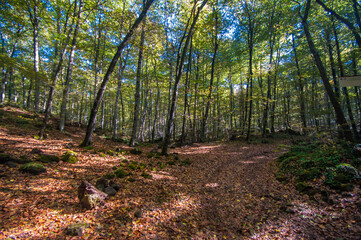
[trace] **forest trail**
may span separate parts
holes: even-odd
[[[56,122],[45,140],[38,140],[34,137],[38,131],[31,123],[16,115],[24,116],[25,112],[13,113],[3,111],[2,116],[3,123],[0,127],[0,154],[8,154],[16,160],[24,156],[33,161],[38,161],[39,157],[38,151],[61,157],[69,149],[77,153],[78,163],[70,163],[61,161],[53,163],[42,163],[48,171],[36,176],[19,172],[19,166],[0,165],[0,238],[25,239],[70,239],[65,233],[66,227],[73,223],[84,222],[88,224],[81,238],[86,239],[338,239],[343,238],[358,239],[361,231],[359,211],[353,202],[358,202],[357,195],[347,193],[336,197],[333,205],[298,193],[292,183],[282,183],[276,180],[275,175],[276,170],[275,159],[282,153],[287,151],[289,140],[277,137],[268,139],[266,144],[257,139],[250,144],[243,141],[204,143],[170,149],[170,156],[148,155],[155,144],[146,144],[139,147],[142,151],[141,155],[131,154],[131,148],[98,135],[94,140],[94,147],[89,149],[78,147],[84,135],[84,129],[68,126],[68,132],[62,133],[56,130]],[[89,210],[81,209],[77,196],[77,188],[82,180],[86,180],[93,184],[100,178],[112,173],[119,168],[123,169],[127,175],[121,178],[112,178],[122,188],[116,195],[107,199],[104,206]]]

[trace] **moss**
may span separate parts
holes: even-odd
[[[110,150],[109,149],[106,153],[111,156],[115,156],[116,154],[114,151]]]
[[[161,162],[157,162],[157,163],[160,168],[160,169],[164,169],[165,168],[165,164]]]
[[[109,173],[105,175],[104,178],[108,179],[112,179],[116,176],[115,173]]]
[[[183,166],[187,166],[191,165],[191,162],[189,158],[184,159],[186,160],[181,161],[180,165]]]
[[[145,172],[144,172],[140,175],[143,177],[147,179],[149,179],[153,177],[149,174]]]
[[[66,151],[62,156],[62,158],[61,156],[62,161],[70,163],[76,163],[78,160],[76,152],[72,151]]]
[[[46,169],[42,164],[38,163],[30,162],[32,163],[29,163],[22,165],[19,169],[21,172],[34,174],[35,175],[40,174],[46,172]]]
[[[53,155],[47,155],[43,154],[45,155],[41,155],[38,157],[38,161],[45,163],[55,162],[59,162],[60,160],[61,159],[57,156]]]
[[[142,170],[146,168],[146,164],[142,163],[140,163],[138,167],[138,169]]]
[[[127,174],[122,168],[118,168],[118,169],[114,171],[115,176],[119,178],[123,178],[127,176]]]
[[[138,164],[135,162],[130,163],[127,167],[127,168],[131,170],[135,170],[138,169]]]

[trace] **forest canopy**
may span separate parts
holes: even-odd
[[[304,133],[314,129],[338,131],[341,137],[351,141],[359,136],[361,104],[359,87],[340,87],[338,77],[359,75],[360,66],[361,24],[359,11],[361,6],[357,0],[326,1],[320,0],[291,1],[277,0],[205,0],[201,1],[145,0],[96,1],[82,0],[4,0],[0,6],[1,66],[0,103],[10,103],[45,114],[41,135],[43,136],[50,114],[60,117],[59,130],[66,131],[66,123],[76,123],[88,126],[87,136],[82,145],[91,145],[93,131],[99,129],[110,138],[127,140],[133,147],[137,142],[162,140],[165,154],[171,137],[181,142],[199,142],[223,138],[230,138],[235,134],[243,135],[248,139],[257,134],[266,135],[280,130]]]

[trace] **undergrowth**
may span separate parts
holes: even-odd
[[[306,187],[295,187],[301,192],[309,194],[315,194],[315,185],[323,187],[329,187],[338,191],[351,191],[354,187],[354,180],[359,178],[359,170],[361,165],[361,161],[351,143],[332,138],[324,134],[317,135],[319,136],[296,142],[289,149],[289,151],[281,155],[277,160],[277,164],[278,170],[275,177],[282,182],[294,182],[296,186],[308,186]]]

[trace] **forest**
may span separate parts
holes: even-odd
[[[72,237],[114,239],[357,239],[361,233],[361,177],[361,81],[359,77],[361,54],[361,3],[355,0],[326,1],[322,0],[142,0],[2,0],[0,8],[0,33],[1,41],[0,64],[0,173],[0,237],[7,239],[68,239]]]

